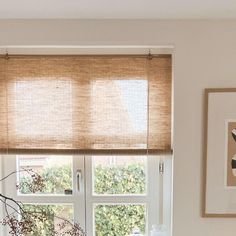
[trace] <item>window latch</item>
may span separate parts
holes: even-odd
[[[77,189],[79,193],[80,191],[81,185],[82,173],[82,172],[79,168],[77,171]]]
[[[159,172],[162,177],[164,173],[164,162],[163,161],[159,163]]]

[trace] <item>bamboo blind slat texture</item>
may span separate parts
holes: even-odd
[[[113,56],[89,56],[85,57],[79,56],[20,56],[7,59],[0,58],[0,148],[1,152],[11,152],[11,150],[36,150],[43,153],[47,150],[57,153],[61,150],[120,150],[124,149],[133,150],[150,149],[171,150],[171,57],[155,58],[149,60],[143,57]]]

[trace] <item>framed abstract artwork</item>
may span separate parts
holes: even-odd
[[[236,88],[216,89],[205,89],[205,107],[204,130],[204,179],[203,202],[203,217],[236,217]]]

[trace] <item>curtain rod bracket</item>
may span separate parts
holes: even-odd
[[[152,60],[153,59],[153,55],[151,54],[151,50],[149,50],[148,56],[148,60]]]
[[[6,49],[5,58],[7,61],[9,59],[9,55],[7,50]]]

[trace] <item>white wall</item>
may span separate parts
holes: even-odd
[[[173,236],[235,236],[235,227],[236,219],[205,219],[201,217],[202,169],[203,127],[203,90],[207,87],[236,87],[236,21],[113,21],[75,21],[0,21],[0,45],[148,45],[175,45],[175,63],[174,68],[175,72],[174,103],[174,149],[175,153],[174,170],[174,215]]]

